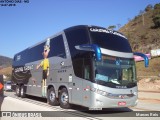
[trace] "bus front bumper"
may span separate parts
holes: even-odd
[[[90,104],[89,108],[92,110],[93,108],[93,110],[96,109],[109,108],[113,108],[128,107],[132,107],[137,105],[138,101],[138,96],[136,96],[136,95],[127,99],[122,98],[124,97],[118,99],[110,98],[105,96],[99,95],[101,94],[92,93],[94,98],[92,98]]]

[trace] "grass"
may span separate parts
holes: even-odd
[[[8,67],[4,68],[0,70],[0,74],[7,75],[11,75],[12,71],[12,67]]]
[[[153,58],[149,60],[149,67],[147,68],[144,67],[144,61],[138,62],[136,64],[137,72],[137,76],[151,76],[156,77],[157,75],[157,78],[160,74],[160,57],[156,57],[158,58]]]

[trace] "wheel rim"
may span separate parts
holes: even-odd
[[[21,90],[21,94],[23,97],[24,90],[22,86]]]
[[[19,93],[19,87],[17,87],[16,92],[18,95]]]
[[[67,93],[63,92],[61,96],[61,101],[63,104],[67,104],[68,102],[68,98],[69,98]]]
[[[49,95],[51,101],[54,102],[55,100],[55,94],[52,90],[50,93],[50,97]]]

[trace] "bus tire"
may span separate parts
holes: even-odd
[[[21,85],[20,90],[20,94],[21,98],[25,98],[26,97],[25,86],[23,85]]]
[[[53,105],[51,106],[55,106],[59,105],[59,103],[56,97],[55,91],[53,87],[52,87],[48,90],[47,99],[48,104]]]
[[[21,94],[20,93],[20,86],[18,85],[16,85],[16,94],[19,98]]]
[[[64,88],[60,90],[59,99],[60,107],[66,109],[72,108],[71,107],[71,106],[69,102],[69,96],[68,92],[66,88]]]

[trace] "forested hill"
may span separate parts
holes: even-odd
[[[160,49],[160,3],[158,3],[153,6],[151,5],[146,6],[146,7],[143,11],[141,10],[139,14],[140,15],[135,16],[132,20],[129,20],[129,22],[119,29],[120,32],[127,36],[134,52],[138,52],[149,53],[151,49]]]
[[[12,59],[8,57],[2,56],[0,54],[0,68],[3,68],[8,67],[12,65]]]

